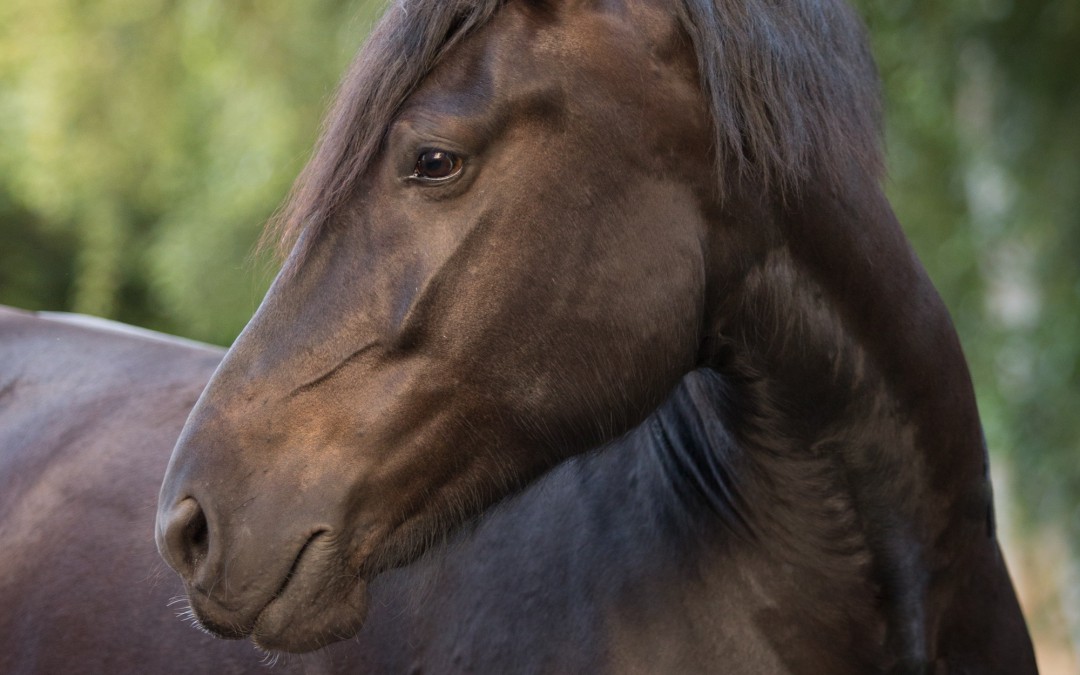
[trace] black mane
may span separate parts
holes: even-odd
[[[758,181],[764,188],[794,193],[809,180],[835,187],[844,168],[853,164],[876,177],[881,171],[879,81],[861,21],[843,0],[796,0],[780,3],[761,0],[681,0],[675,11],[696,52],[702,84],[711,108],[717,148],[719,191],[732,179]],[[265,242],[276,242],[280,254],[288,253],[306,229],[316,231],[332,218],[378,151],[387,128],[409,95],[449,50],[488,21],[506,0],[398,0],[385,14],[355,58],[326,119],[315,153],[296,183],[289,198],[267,229]]]

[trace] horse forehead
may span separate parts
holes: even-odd
[[[509,17],[516,15],[517,34],[507,34],[504,44],[515,57],[513,66],[520,67],[521,61],[538,60],[552,61],[563,67],[559,70],[640,80],[642,67],[650,65],[654,67],[680,60],[691,53],[674,14],[666,7],[647,0],[609,0],[605,2],[586,2],[566,3],[556,19],[539,23],[528,2],[511,3],[502,11]]]
[[[412,103],[424,103],[448,93],[469,95],[475,102],[490,101],[496,97],[534,92],[548,83],[568,87],[604,83],[641,88],[645,83],[643,68],[654,70],[672,65],[686,71],[684,80],[696,82],[696,66],[691,49],[673,13],[645,0],[621,0],[604,2],[558,3],[559,9],[542,11],[532,2],[511,2],[506,4],[484,28],[453,50],[452,57],[444,59],[416,90]]]

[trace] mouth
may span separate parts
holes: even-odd
[[[220,637],[231,639],[250,638],[256,646],[266,651],[299,653],[316,650],[330,643],[354,636],[363,625],[367,610],[367,581],[356,572],[346,569],[326,530],[318,530],[311,535],[300,548],[290,567],[273,594],[251,620],[240,624],[216,621],[210,608],[196,609],[196,615],[203,627]]]
[[[297,572],[305,555],[317,539],[327,533],[326,530],[316,530],[302,545],[278,588],[260,611],[255,620],[255,626],[257,626],[261,617],[271,605],[281,597],[286,591],[290,583]]]

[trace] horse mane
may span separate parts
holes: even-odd
[[[719,194],[730,179],[759,182],[762,190],[777,188],[784,194],[795,193],[811,179],[832,189],[840,187],[841,176],[853,166],[877,177],[882,173],[880,86],[862,22],[844,0],[680,0],[675,12],[694,45],[703,89],[713,114]],[[305,248],[336,214],[382,145],[385,132],[406,99],[450,49],[486,23],[506,0],[397,0],[380,20],[350,66],[325,121],[314,153],[281,209],[270,221],[262,239],[284,258],[306,231]]]

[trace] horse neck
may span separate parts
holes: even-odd
[[[996,550],[985,448],[968,371],[948,313],[907,242],[876,182],[856,181],[849,193],[806,194],[789,207],[757,210],[767,232],[743,258],[753,262],[726,279],[714,279],[718,308],[707,365],[724,379],[724,393],[715,401],[716,411],[766,487],[746,517],[753,526],[785,533],[811,548],[822,544],[821,538],[857,538],[870,554],[873,580],[886,600],[890,641],[904,657],[917,661],[927,654],[927,625],[938,622],[928,609],[954,578]],[[785,541],[795,558],[804,548]]]

